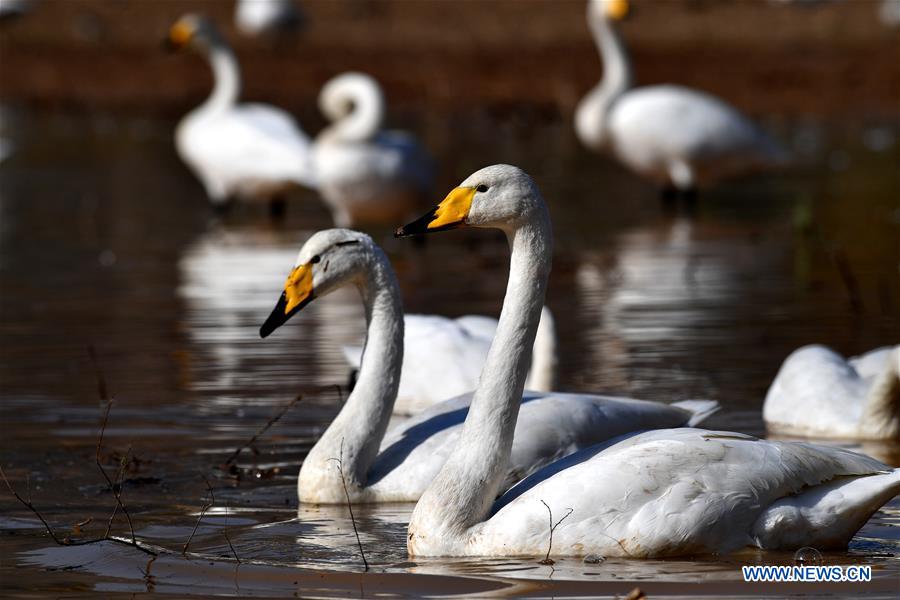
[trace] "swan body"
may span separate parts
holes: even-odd
[[[739,433],[708,431],[691,428],[634,433],[574,453],[539,469],[497,499],[506,475],[526,375],[527,353],[534,339],[550,268],[552,237],[548,211],[535,184],[523,171],[509,165],[496,165],[478,171],[460,184],[438,207],[396,232],[400,236],[469,226],[498,228],[506,233],[511,247],[510,275],[498,329],[457,444],[416,505],[410,519],[407,541],[409,556],[515,556],[600,554],[604,556],[655,557],[702,553],[726,553],[749,545],[764,549],[793,549],[807,544],[820,548],[841,548],[880,506],[900,492],[900,473],[871,458],[842,449],[801,443],[769,442]],[[555,524],[552,547],[548,548],[549,516]]]
[[[590,0],[588,12],[588,21],[604,61],[604,80],[582,99],[576,110],[575,125],[577,136],[589,148],[610,153],[635,172],[661,185],[687,191],[734,175],[783,163],[786,157],[780,147],[751,121],[725,102],[705,93],[674,85],[658,85],[632,89],[631,65],[623,42],[612,21],[627,14],[627,0]]]
[[[256,36],[275,33],[296,28],[300,21],[300,14],[292,0],[237,0],[235,4],[234,22],[238,30],[245,35]]]
[[[431,159],[412,135],[402,132],[381,130],[385,110],[383,94],[376,81],[366,74],[350,72],[335,77],[324,86],[319,97],[320,109],[333,123],[317,136],[312,155],[321,195],[332,211],[336,225],[346,227],[359,223],[394,223],[416,208],[430,191],[432,176]]]
[[[831,438],[860,439],[889,439],[900,440],[900,346],[882,348],[848,360],[824,346],[812,345],[797,349],[786,359],[769,389],[763,408],[763,416],[768,428],[778,434]]]
[[[404,355],[398,394],[394,407],[394,414],[409,415],[416,414],[437,403],[474,390],[498,323],[494,318],[478,315],[466,315],[455,319],[434,315],[406,314],[404,318]],[[532,355],[532,362],[525,388],[534,391],[551,391],[554,386],[557,357],[555,329],[552,313],[544,307]],[[359,367],[363,348],[358,346],[346,346],[344,352],[348,364],[355,368]]]
[[[362,297],[368,322],[368,331],[357,383],[343,407],[304,460],[298,479],[298,495],[301,502],[345,504],[344,481],[352,503],[416,501],[450,454],[460,436],[472,396],[461,396],[439,404],[388,432],[388,425],[399,385],[403,356],[404,324],[399,287],[386,256],[368,235],[344,229],[319,231],[303,245],[280,300],[260,332],[264,338],[314,298],[323,296],[343,285],[356,285]],[[717,403],[709,401],[688,401],[671,405],[599,396],[530,392],[519,399],[523,406],[509,465],[502,476],[505,489],[540,466],[579,449],[633,430],[696,424],[717,409]]]
[[[174,24],[169,35],[169,45],[179,48],[191,45],[201,50],[208,58],[213,69],[215,82],[212,94],[206,101],[183,118],[176,128],[176,147],[180,155],[204,185],[210,200],[214,205],[223,205],[233,198],[248,200],[269,200],[298,185],[311,187],[315,185],[311,161],[310,141],[288,113],[272,106],[261,104],[238,104],[240,77],[237,62],[231,50],[209,20],[195,15],[187,15]]]

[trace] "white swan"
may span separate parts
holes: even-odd
[[[236,28],[244,35],[253,36],[268,35],[297,28],[301,21],[301,14],[292,0],[236,0],[235,6],[234,21]]]
[[[335,460],[340,459],[352,502],[416,501],[450,453],[461,433],[471,395],[460,396],[436,405],[387,433],[387,429],[398,387],[403,356],[404,322],[398,283],[383,251],[365,234],[343,229],[318,231],[302,246],[281,298],[259,332],[265,338],[315,298],[329,294],[341,286],[354,285],[360,290],[369,327],[357,384],[337,416],[305,458],[298,479],[298,495],[301,502],[346,503],[341,476]],[[511,424],[516,432],[509,462],[504,466],[500,484],[504,489],[541,466],[586,446],[632,430],[693,424],[703,419],[719,406],[712,401],[688,401],[673,405],[598,396],[529,392],[523,396],[520,384],[517,396],[523,406],[518,424]]]
[[[212,66],[215,82],[213,92],[206,101],[183,118],[176,129],[176,147],[181,157],[195,173],[205,187],[210,200],[214,205],[223,206],[232,198],[259,200],[275,200],[288,189],[297,185],[315,187],[311,161],[310,142],[288,113],[272,106],[261,104],[237,104],[240,88],[240,75],[236,58],[211,21],[204,17],[191,14],[181,18],[169,29],[168,44],[173,50],[192,46],[204,53]]]
[[[588,23],[603,58],[604,68],[603,80],[583,98],[576,108],[575,130],[582,143],[594,150],[610,153],[632,170],[668,189],[688,193],[720,179],[747,171],[784,163],[784,152],[752,122],[732,107],[715,97],[688,88],[671,85],[656,85],[632,89],[632,71],[626,48],[612,21],[623,18],[628,12],[628,0],[589,0]]]
[[[336,226],[345,227],[360,223],[394,223],[408,216],[430,192],[432,177],[431,160],[412,135],[402,132],[381,130],[385,110],[383,94],[376,81],[368,75],[351,72],[340,75],[326,83],[319,95],[319,107],[333,123],[317,136],[313,151],[313,161],[321,195],[331,208]]]
[[[763,409],[763,416],[769,430],[776,434],[849,439],[889,439],[900,440],[900,346],[880,348],[858,357],[847,360],[830,349],[819,345],[811,345],[796,350],[785,360],[768,391]]]
[[[474,390],[497,327],[497,319],[480,315],[467,315],[454,319],[436,315],[405,314],[404,319],[404,352],[399,389],[394,407],[394,414],[407,415],[416,414],[439,402]],[[546,306],[542,312],[532,354],[532,360],[525,388],[534,391],[551,391],[555,386],[557,359],[555,325],[552,314]],[[361,346],[344,346],[344,357],[350,366],[359,369],[363,350]]]
[[[744,434],[693,429],[662,430],[634,434],[572,454],[538,471],[495,501],[505,475],[527,367],[527,355],[533,342],[550,270],[552,237],[548,211],[535,184],[523,171],[507,165],[496,165],[473,173],[435,209],[397,232],[398,236],[469,226],[501,228],[507,235],[511,249],[509,281],[497,332],[459,441],[412,512],[407,538],[409,556],[541,555],[548,551],[548,507],[555,521],[572,511],[554,530],[551,554],[643,557],[728,552],[748,545],[763,548],[792,548],[807,545],[823,548],[843,546],[875,510],[900,491],[900,473],[871,458],[840,449],[800,443],[768,442]]]

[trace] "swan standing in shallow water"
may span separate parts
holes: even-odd
[[[366,343],[357,384],[337,416],[303,461],[298,479],[298,496],[301,502],[322,503],[346,503],[343,483],[335,460],[340,458],[351,502],[396,502],[417,500],[440,468],[460,437],[471,394],[460,396],[436,405],[387,433],[387,429],[398,388],[403,357],[404,322],[398,284],[385,253],[365,234],[343,229],[319,231],[302,246],[281,298],[259,332],[265,338],[315,298],[329,294],[341,286],[354,285],[360,290],[368,323]],[[515,442],[507,450],[512,458],[505,462],[497,483],[503,490],[539,467],[579,449],[633,430],[696,424],[719,407],[716,402],[690,401],[668,405],[643,401],[587,395],[529,392],[523,396],[520,382],[516,404],[523,404],[518,424],[511,423],[510,439],[515,428]]]
[[[628,0],[589,0],[588,23],[603,59],[604,73],[602,81],[583,98],[576,108],[575,129],[580,140],[589,148],[611,154],[635,172],[661,185],[669,195],[677,192],[692,195],[697,187],[707,185],[726,177],[783,163],[785,158],[777,144],[737,110],[715,97],[684,87],[672,85],[656,85],[632,89],[632,69],[625,45],[612,21],[623,18],[628,12]]]
[[[368,75],[353,72],[340,75],[326,83],[319,95],[319,107],[332,123],[316,137],[313,153],[313,161],[321,195],[332,211],[336,226],[347,227],[360,223],[384,224],[396,222],[408,216],[430,192],[432,177],[431,160],[412,135],[402,132],[381,130],[385,110],[383,94],[376,81]]]
[[[847,360],[828,348],[817,344],[797,349],[786,359],[769,389],[763,409],[763,416],[768,429],[777,434],[815,437],[874,440],[900,440],[900,346],[880,348],[861,356]]]
[[[404,354],[398,393],[393,414],[410,415],[419,413],[435,404],[475,389],[498,324],[496,319],[480,315],[467,315],[454,319],[436,315],[405,314],[404,319]],[[532,354],[531,365],[524,389],[534,391],[552,391],[555,386],[557,359],[555,325],[552,314],[546,306],[542,312]],[[359,346],[344,346],[345,359],[351,367],[358,369],[364,349]]]
[[[310,142],[288,113],[269,105],[237,103],[240,92],[240,76],[237,61],[232,51],[210,20],[198,15],[185,15],[170,28],[168,43],[173,50],[193,46],[205,55],[211,64],[215,81],[213,91],[206,101],[183,118],[176,129],[176,147],[182,159],[187,163],[204,185],[210,200],[216,206],[224,206],[232,198],[273,201],[273,211],[282,209],[281,194],[297,185],[315,187],[311,161]]]
[[[446,230],[466,225],[501,229],[507,235],[511,249],[509,281],[497,332],[457,445],[418,502],[410,519],[407,541],[409,556],[537,556],[547,552],[548,506],[559,518],[571,509],[571,514],[554,528],[551,554],[648,557],[727,552],[747,546],[787,549],[810,545],[821,549],[842,547],[878,508],[900,491],[900,469],[894,470],[871,458],[841,449],[798,443],[768,442],[744,434],[693,429],[660,430],[634,434],[577,452],[532,474],[495,501],[507,469],[526,371],[550,270],[552,239],[550,217],[536,185],[523,171],[509,165],[495,165],[476,172],[454,189],[440,205],[418,220],[398,230],[398,236]]]

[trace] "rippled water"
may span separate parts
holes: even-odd
[[[407,560],[404,539],[409,506],[355,507],[358,531],[372,569],[365,577],[346,508],[297,507],[294,482],[302,457],[339,406],[347,376],[340,346],[359,341],[364,332],[362,308],[354,292],[339,293],[314,303],[266,341],[257,334],[303,241],[315,230],[329,226],[327,214],[312,194],[297,193],[284,223],[271,223],[263,207],[244,207],[221,220],[211,215],[198,185],[173,155],[169,122],[39,115],[27,118],[17,154],[0,167],[0,393],[2,401],[2,467],[15,487],[30,498],[62,536],[79,523],[82,531],[101,535],[115,503],[94,463],[102,409],[88,347],[95,347],[109,390],[115,396],[100,459],[112,475],[126,451],[134,458],[124,474],[123,499],[141,541],[164,550],[157,559],[116,543],[59,548],[45,535],[37,519],[7,494],[0,495],[0,575],[5,594],[46,593],[93,595],[102,591],[253,595],[350,595],[435,593],[582,596],[625,594],[637,584],[651,595],[710,593],[747,596],[791,593],[791,589],[740,584],[740,564],[791,563],[791,555],[748,553],[722,558],[655,561],[608,560],[595,565],[565,558],[549,568],[532,560]],[[578,148],[566,123],[510,122],[499,126],[453,118],[426,126],[425,137],[443,165],[435,199],[477,167],[499,161],[519,164],[534,175],[551,205],[557,249],[548,300],[558,320],[562,390],[607,391],[661,400],[709,396],[725,407],[708,425],[762,435],[761,400],[783,357],[800,345],[820,341],[850,355],[900,340],[900,144],[897,127],[795,125],[780,132],[794,147],[802,163],[795,171],[736,182],[705,194],[694,218],[663,214],[652,188]],[[503,238],[482,230],[432,236],[422,249],[385,231],[374,232],[396,265],[408,311],[497,314],[505,285],[508,253]],[[824,591],[892,596],[899,573],[900,500],[879,511],[844,552],[825,555],[828,564],[871,563],[877,582],[862,588],[835,586]],[[237,470],[224,471],[217,466],[300,391],[305,398],[239,457]],[[215,490],[215,501],[196,531],[186,556],[180,556],[207,496],[205,476]],[[867,444],[863,450],[900,466],[898,447]],[[112,530],[121,537],[129,531],[120,514]]]

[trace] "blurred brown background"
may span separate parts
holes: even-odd
[[[22,101],[34,108],[148,112],[174,116],[194,105],[209,91],[212,76],[201,56],[168,56],[160,45],[169,25],[183,13],[196,10],[214,17],[236,50],[244,72],[244,99],[272,102],[296,112],[310,112],[320,86],[331,76],[350,69],[366,70],[383,84],[393,110],[463,111],[477,107],[498,111],[515,104],[526,104],[551,115],[569,115],[582,92],[599,80],[601,64],[585,23],[585,1],[581,0],[297,0],[306,20],[298,34],[276,40],[247,39],[234,31],[232,0],[41,0],[27,16],[4,23],[0,31],[0,101]],[[637,0],[623,30],[635,64],[638,83],[674,82],[707,90],[752,113],[823,117],[892,117],[900,115],[900,31],[878,21],[879,0],[856,0],[784,5],[764,0]]]

